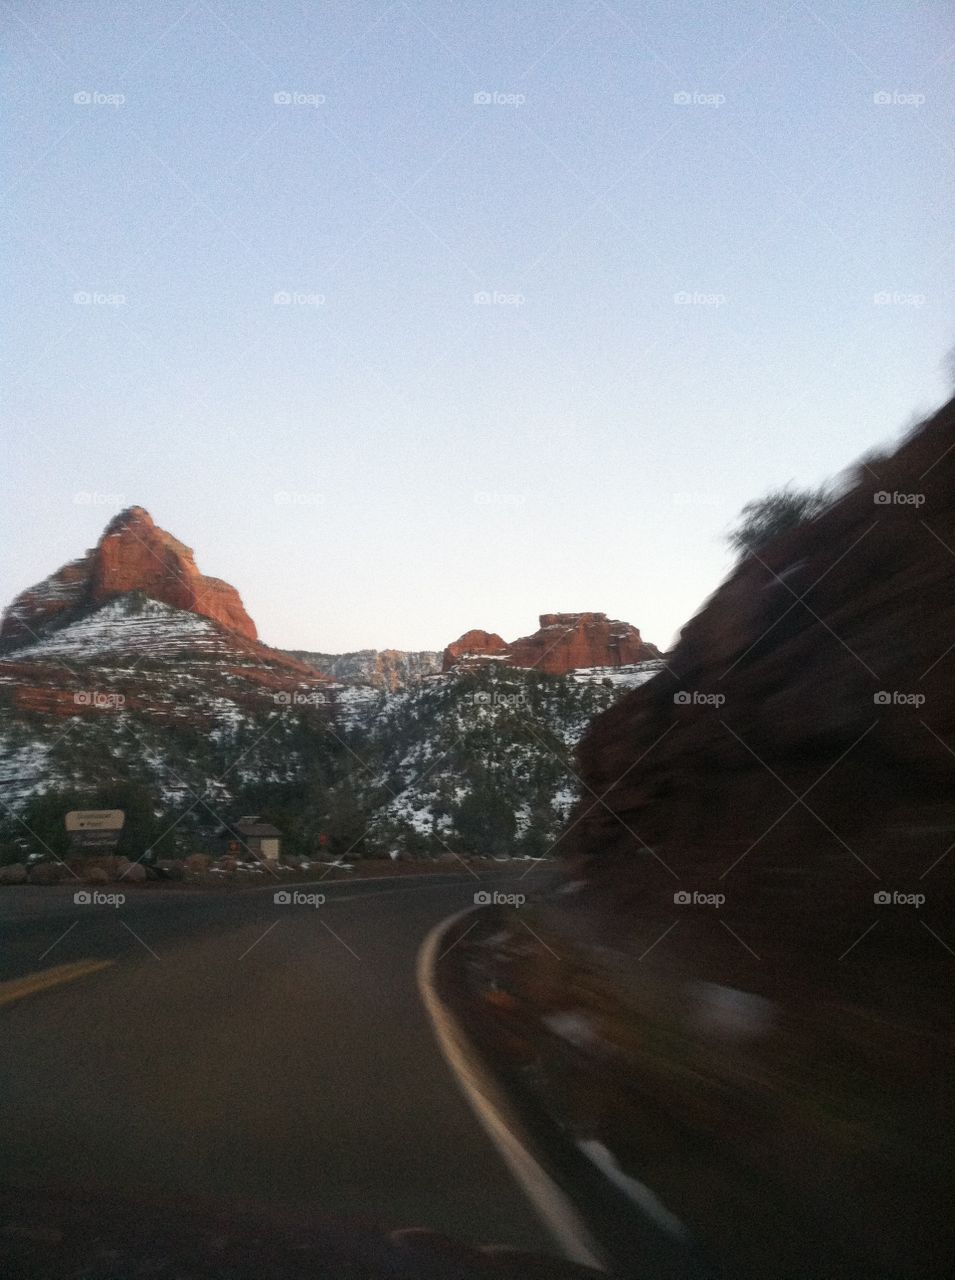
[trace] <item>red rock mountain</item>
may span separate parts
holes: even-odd
[[[195,564],[192,550],[156,525],[144,508],[133,506],[120,513],[107,526],[96,547],[36,585],[21,593],[6,610],[0,630],[0,641],[13,645],[32,641],[55,623],[65,622],[118,596],[138,591],[155,600],[209,619],[248,640],[255,641],[258,633],[235,588],[218,579],[202,575]]]
[[[444,650],[442,669],[448,671],[496,660],[510,666],[535,669],[548,674],[562,674],[575,669],[595,667],[618,667],[657,658],[661,653],[655,646],[644,641],[638,629],[625,622],[608,619],[605,613],[583,612],[579,613],[550,613],[539,616],[539,631],[508,644],[499,635],[479,630],[468,631]]]

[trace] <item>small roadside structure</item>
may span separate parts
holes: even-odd
[[[228,853],[240,859],[249,856],[258,859],[277,862],[280,853],[282,831],[270,824],[263,821],[258,815],[243,816],[232,823],[226,825],[219,834],[226,840]]]

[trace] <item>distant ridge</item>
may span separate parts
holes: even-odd
[[[289,650],[293,657],[315,666],[322,672],[343,683],[367,686],[392,692],[396,692],[426,677],[441,672],[442,654],[439,650],[414,651],[365,649],[341,654],[330,654],[301,650]]]

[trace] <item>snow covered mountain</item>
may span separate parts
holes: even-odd
[[[440,652],[367,651],[333,657],[323,672],[326,655],[289,653],[262,645],[233,588],[198,574],[188,548],[157,527],[139,507],[112,520],[97,548],[20,596],[5,616],[0,666],[0,860],[22,854],[25,839],[45,848],[69,808],[102,807],[121,791],[152,813],[165,850],[200,851],[227,817],[255,811],[281,826],[287,851],[312,852],[321,834],[329,851],[353,855],[398,851],[430,857],[453,850],[547,852],[577,792],[572,752],[591,718],[660,668],[658,659],[552,674],[491,662],[440,673]]]

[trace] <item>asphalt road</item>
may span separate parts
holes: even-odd
[[[422,940],[436,922],[472,903],[477,881],[465,876],[294,886],[301,892],[326,894],[324,906],[276,905],[273,886],[224,894],[130,889],[124,906],[74,906],[71,887],[7,889],[0,901],[0,1183],[204,1197],[289,1208],[313,1206],[388,1228],[422,1226],[468,1240],[495,1241],[555,1256],[554,1245],[461,1095],[436,1045],[416,987],[415,961]],[[30,977],[57,968],[55,986]]]

